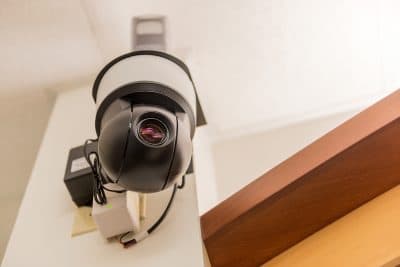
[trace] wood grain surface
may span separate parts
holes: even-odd
[[[262,267],[314,266],[333,267],[393,267],[400,266],[400,233],[399,229],[400,221],[400,185],[375,198],[309,237],[292,247],[266,263]]]
[[[400,183],[400,89],[394,93],[349,120],[274,168],[202,216],[201,221],[203,238],[212,266],[242,266],[259,266],[290,247],[368,201]]]

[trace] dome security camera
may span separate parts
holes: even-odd
[[[113,60],[104,67],[96,78],[93,88],[93,96],[97,109],[95,123],[96,132],[98,136],[98,155],[103,174],[113,182],[118,184],[127,190],[145,193],[151,193],[161,191],[173,184],[187,172],[192,156],[192,141],[196,127],[205,123],[204,116],[198,101],[195,87],[188,68],[181,60],[161,51],[144,50],[128,53]]]

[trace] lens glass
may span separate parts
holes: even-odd
[[[167,129],[164,124],[160,121],[156,119],[144,119],[140,124],[138,132],[140,138],[146,143],[153,145],[159,145],[163,144],[167,137]]]

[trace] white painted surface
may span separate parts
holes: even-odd
[[[80,145],[86,138],[94,136],[94,105],[91,101],[90,91],[86,88],[64,93],[58,97],[25,194],[20,209],[19,213],[2,265],[3,267],[30,266],[139,266],[147,267],[154,266],[203,266],[202,247],[200,232],[196,195],[193,177],[188,177],[188,185],[183,191],[179,192],[169,215],[159,229],[147,239],[133,247],[125,250],[117,243],[107,243],[97,231],[74,238],[70,238],[74,207],[63,182],[64,173],[68,150],[72,147]]]
[[[395,0],[350,0],[346,1],[314,0],[297,1],[291,0],[266,0],[243,1],[233,0],[211,1],[181,0],[130,1],[84,0],[83,4],[100,45],[101,52],[107,60],[129,50],[130,19],[133,15],[155,13],[168,15],[168,51],[186,54],[202,103],[211,126],[219,133],[224,134],[240,127],[250,128],[262,124],[269,126],[269,122],[279,121],[283,125],[301,121],[315,114],[329,114],[354,109],[358,102],[381,96],[400,87],[400,63],[399,36],[400,15],[400,2]]]
[[[300,150],[354,115],[357,111],[353,111],[308,121],[279,128],[268,131],[255,133],[246,136],[236,137],[218,142],[213,147],[216,168],[218,201],[222,201],[248,184],[263,174]]]
[[[0,154],[0,168],[1,172],[0,179],[0,207],[1,211],[0,222],[0,263],[1,261],[18,212],[19,206],[24,194],[26,185],[30,176],[42,139],[53,104],[53,97],[43,92],[27,92],[23,94],[2,95],[0,98],[0,119],[1,123],[0,140],[1,153]]]
[[[0,34],[1,38],[0,49],[0,92],[19,92],[36,91],[44,89],[55,89],[65,88],[65,83],[77,83],[92,77],[102,65],[103,59],[97,46],[97,42],[84,11],[79,0],[60,1],[42,0],[26,0],[18,1],[7,0],[1,1],[0,14]]]
[[[400,18],[399,14],[400,10],[400,1],[396,0],[386,0],[382,1],[379,1],[379,7],[378,11],[379,17],[379,36],[381,45],[382,61],[382,69],[384,89],[389,91],[400,87],[400,25]]]
[[[197,195],[199,203],[199,211],[201,215],[218,204],[218,199],[216,183],[215,165],[214,164],[213,150],[214,139],[210,127],[206,125],[207,126],[197,127],[193,142],[193,152],[194,168],[197,180],[196,187],[197,185]]]
[[[225,133],[240,127],[251,127],[273,121],[280,121],[285,124],[301,121],[313,114],[331,114],[337,110],[344,111],[362,99],[367,99],[400,88],[400,15],[400,0],[353,0],[343,1],[321,0],[260,0],[244,1],[234,0],[208,1],[186,0],[155,1],[123,0],[74,0],[68,1],[32,0],[9,1],[2,1],[0,12],[0,59],[0,90],[31,90],[41,88],[65,88],[65,83],[75,83],[83,79],[91,81],[106,61],[131,50],[131,20],[133,16],[148,14],[162,14],[168,16],[168,50],[188,59],[208,120],[217,133]]]

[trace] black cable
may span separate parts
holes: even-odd
[[[177,187],[178,186],[174,185],[170,199],[164,211],[160,217],[147,231],[149,234],[153,232],[161,223],[165,218],[167,215],[169,211],[176,194],[177,188]]]
[[[124,240],[122,239],[132,232],[130,232],[126,233],[120,236],[120,243],[126,248],[137,243],[145,238],[150,234],[155,231],[158,227],[164,220],[168,214],[174,200],[178,186],[175,184],[173,188],[171,196],[166,207],[161,215],[157,221],[146,231],[141,232],[137,234],[135,234],[133,238],[127,241],[122,241]]]
[[[89,143],[97,142],[99,139],[90,139],[86,140],[83,148],[85,157],[88,163],[92,170],[93,178],[93,197],[96,203],[103,205],[107,203],[107,198],[105,192],[106,191],[117,193],[123,193],[127,190],[118,190],[110,189],[104,186],[104,183],[108,180],[103,177],[101,166],[99,159],[98,153],[94,151],[88,153],[87,148]]]
[[[87,154],[87,144],[98,141],[98,139],[89,139],[86,140],[83,148],[85,157],[92,170],[93,178],[93,197],[97,204],[103,205],[107,203],[107,199],[106,197],[105,190],[110,192],[121,193],[126,192],[126,190],[115,190],[105,187],[103,183],[106,181],[102,174],[101,166],[97,152],[93,151]],[[159,226],[164,220],[168,214],[175,197],[177,189],[184,189],[186,177],[183,175],[182,180],[180,185],[174,184],[171,196],[166,207],[163,212],[159,218],[148,230],[135,235],[134,234],[134,238],[124,242],[123,239],[129,232],[121,235],[120,239],[120,243],[126,248],[136,243],[145,238],[159,227]],[[128,135],[129,135],[130,130],[129,128]]]
[[[107,199],[104,191],[102,187],[102,183],[101,178],[99,175],[99,171],[98,156],[96,152],[94,151],[88,153],[87,148],[88,144],[91,143],[99,141],[96,139],[87,139],[84,144],[83,149],[84,155],[88,163],[92,170],[93,180],[93,198],[95,202],[101,205],[103,205],[107,203]]]
[[[182,180],[180,185],[177,186],[178,189],[183,189],[185,187],[185,183],[186,177],[184,176],[186,175],[182,176]]]
[[[90,155],[87,152],[87,145],[90,143],[97,142],[98,139],[87,139],[84,144],[83,149],[85,159],[86,157],[87,162],[90,166],[92,170],[92,172],[95,172],[95,168],[90,159]]]
[[[107,198],[103,187],[103,183],[102,178],[99,174],[99,169],[98,156],[96,152],[92,152],[88,155],[90,160],[90,155],[95,155],[94,161],[95,171],[94,173],[93,171],[93,180],[94,184],[93,191],[93,196],[97,204],[103,205],[107,203]]]

